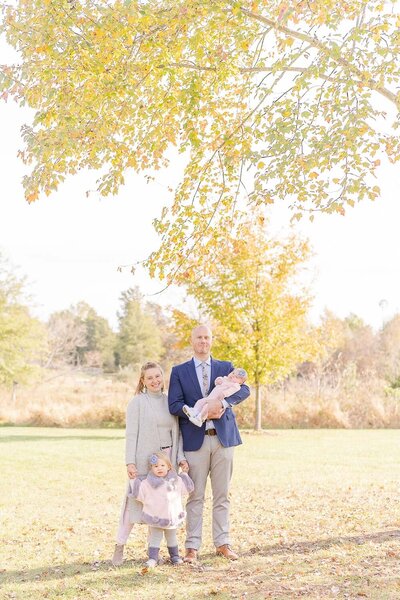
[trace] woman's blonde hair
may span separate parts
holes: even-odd
[[[135,393],[136,394],[142,393],[145,389],[144,380],[145,372],[150,369],[155,368],[159,369],[162,375],[162,376],[164,380],[164,373],[162,368],[158,363],[149,361],[145,363],[144,363],[141,368],[139,380],[136,388]],[[161,390],[163,391],[164,389],[164,385],[163,383]]]
[[[164,453],[160,451],[154,453],[149,457],[149,461],[148,461],[150,469],[153,465],[157,464],[158,460],[163,460],[166,464],[169,470],[173,469],[172,464],[170,458]]]

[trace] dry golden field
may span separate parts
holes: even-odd
[[[134,393],[137,380],[137,373],[105,375],[96,375],[77,370],[68,372],[52,371],[43,374],[43,381],[35,384],[17,386],[14,395],[11,390],[0,389],[0,424],[70,427],[124,427],[126,405]],[[263,428],[400,428],[400,393],[387,393],[381,380],[358,381],[335,388],[325,387],[312,380],[291,381],[285,386],[262,390]],[[254,426],[254,389],[251,397],[235,409],[240,427],[248,429]]]

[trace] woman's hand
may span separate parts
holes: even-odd
[[[136,478],[138,474],[137,469],[135,464],[131,463],[126,465],[127,467],[127,472],[128,476],[130,479],[134,479]]]
[[[187,461],[185,460],[184,460],[179,463],[180,468],[183,473],[188,473],[189,469],[189,465]]]

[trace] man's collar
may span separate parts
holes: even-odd
[[[195,368],[196,368],[204,362],[209,366],[211,366],[211,356],[210,356],[204,361],[201,360],[195,356],[193,358],[195,366]]]

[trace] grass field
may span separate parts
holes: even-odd
[[[199,563],[196,567],[163,565],[151,572],[141,574],[146,545],[146,529],[142,525],[133,530],[127,549],[127,560],[121,568],[112,568],[110,559],[125,482],[125,469],[123,463],[124,434],[122,430],[53,429],[2,427],[0,431],[1,483],[0,598],[30,600],[36,599],[133,600],[182,599],[343,598],[400,599],[400,432],[393,430],[281,430],[258,435],[243,433],[244,444],[236,450],[234,478],[232,488],[232,530],[235,548],[242,554],[239,562],[231,563],[215,556],[210,537],[210,495],[208,491],[203,545]],[[179,536],[183,546],[184,532],[180,531]]]

